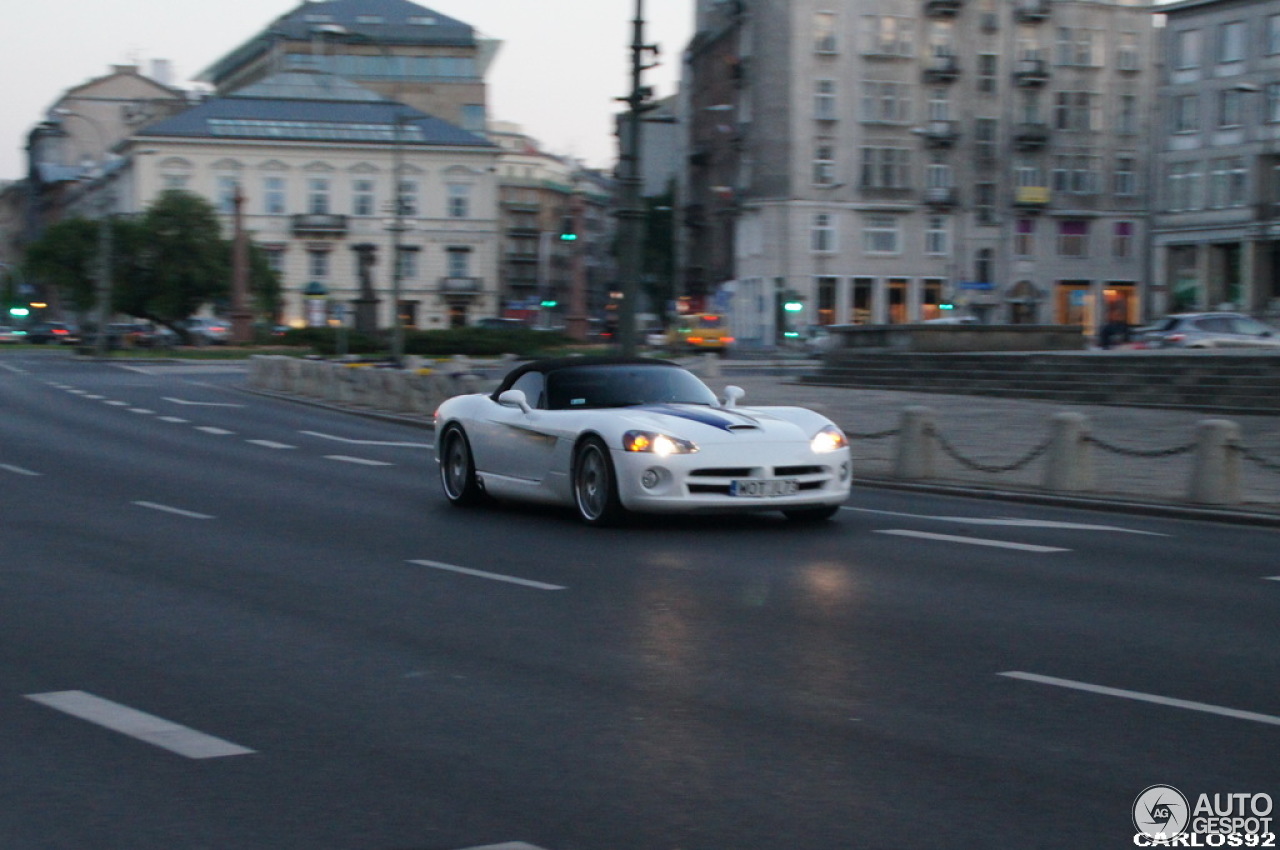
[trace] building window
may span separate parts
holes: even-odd
[[[1273,14],[1268,17],[1266,29],[1266,50],[1267,54],[1272,55],[1280,54],[1280,14]]]
[[[914,56],[914,35],[917,18],[904,16],[874,15],[867,15],[862,18],[862,30],[865,40],[864,52],[870,55],[906,57]]]
[[[1173,103],[1173,133],[1193,133],[1199,131],[1199,100],[1198,95],[1190,94],[1175,97]]]
[[[1234,21],[1221,24],[1218,29],[1217,61],[1221,64],[1240,62],[1244,60],[1246,47],[1247,31],[1245,21]]]
[[[1268,83],[1266,90],[1265,120],[1269,123],[1280,123],[1280,82]]]
[[[1174,36],[1174,69],[1185,70],[1200,67],[1200,30],[1184,30],[1177,32]]]
[[[263,181],[263,212],[268,215],[283,215],[287,212],[286,197],[286,182],[284,178],[278,177],[266,177]]]
[[[979,224],[986,225],[996,224],[998,220],[995,212],[996,188],[995,183],[985,182],[980,182],[975,185],[974,201],[976,218]]]
[[[358,179],[353,182],[352,192],[353,200],[352,211],[354,216],[366,217],[373,216],[376,211],[376,206],[374,192],[374,181],[367,179]]]
[[[235,205],[235,198],[239,184],[237,177],[224,175],[216,177],[216,207],[219,213],[230,215],[234,213]]]
[[[461,114],[461,124],[462,128],[474,133],[481,133],[485,132],[487,120],[485,104],[463,104]]]
[[[1244,121],[1244,106],[1246,94],[1252,94],[1233,89],[1226,89],[1219,92],[1218,128],[1240,127]]]
[[[1014,255],[1021,257],[1028,257],[1033,256],[1034,252],[1036,225],[1036,219],[1030,218],[1021,218],[1017,220],[1014,242]]]
[[[925,253],[931,255],[947,255],[949,251],[949,219],[945,216],[928,216],[926,220],[925,239]]]
[[[875,81],[862,81],[861,117],[862,122],[902,124],[910,121],[911,90],[908,84],[899,82]]]
[[[470,271],[471,249],[467,247],[448,247],[446,251],[447,261],[447,276],[452,277],[470,277]]]
[[[397,246],[397,272],[401,281],[408,281],[417,280],[419,273],[419,249],[415,246],[402,246]]]
[[[997,154],[997,144],[998,126],[997,119],[987,118],[976,118],[974,127],[975,153],[978,160],[985,162],[994,162]]]
[[[401,179],[399,183],[399,203],[401,216],[417,216],[419,209],[419,201],[418,197],[419,187],[416,180]]]
[[[835,160],[835,146],[833,141],[828,139],[821,139],[816,142],[813,163],[813,184],[821,186],[834,186],[836,169]]]
[[[868,148],[861,148],[861,161],[860,186],[865,189],[909,189],[910,150],[895,148]]]
[[[948,121],[951,117],[949,89],[944,88],[934,88],[929,91],[927,105],[927,117],[929,121]]]
[[[1112,256],[1119,259],[1126,259],[1133,256],[1134,222],[1124,221],[1113,223]]]
[[[1100,129],[1100,117],[1102,98],[1092,92],[1067,91],[1055,93],[1054,118],[1054,127],[1059,130],[1074,131],[1092,131]]]
[[[1058,65],[1065,66],[1096,67],[1102,65],[1099,47],[1103,42],[1103,31],[1084,28],[1059,27],[1057,31],[1056,51]]]
[[[999,57],[995,54],[984,53],[978,55],[977,85],[978,91],[985,93],[995,93],[997,89],[997,84]]]
[[[926,166],[926,189],[949,189],[954,186],[951,166],[939,157]]]
[[[1134,32],[1123,32],[1118,34],[1117,57],[1117,68],[1122,71],[1140,71],[1140,62],[1138,34]]]
[[[323,281],[327,279],[329,275],[330,263],[329,252],[326,250],[308,250],[308,274],[310,279],[316,281]]]
[[[1086,195],[1096,194],[1101,190],[1100,171],[1101,158],[1090,153],[1056,154],[1053,159],[1053,171],[1052,188],[1058,192]]]
[[[837,119],[836,100],[836,84],[834,80],[826,79],[814,80],[814,116],[816,120],[833,120]]]
[[[453,218],[468,218],[470,210],[471,185],[466,184],[448,184],[448,217]]]
[[[285,248],[278,246],[265,246],[264,251],[267,267],[278,275],[283,275],[285,268]]]
[[[1138,130],[1138,97],[1133,94],[1121,94],[1118,98],[1118,107],[1116,125],[1116,131],[1121,134],[1136,134]]]
[[[863,244],[864,252],[870,254],[877,254],[898,253],[900,249],[900,233],[898,217],[890,215],[868,215],[864,217],[863,236]]]
[[[308,213],[318,215],[326,215],[330,213],[330,180],[323,178],[310,178],[308,182]]]
[[[1134,196],[1137,192],[1136,155],[1122,153],[1117,155],[1114,174],[1114,193],[1118,196]]]
[[[1213,160],[1210,165],[1209,180],[1209,208],[1243,207],[1246,201],[1246,160],[1242,157],[1228,157]]]
[[[1173,163],[1169,169],[1167,181],[1168,197],[1167,209],[1171,211],[1185,211],[1199,209],[1201,205],[1201,175],[1199,163],[1193,162]]]
[[[836,17],[834,13],[829,11],[817,11],[814,16],[814,49],[817,54],[833,54],[837,52],[836,28]]]
[[[185,190],[189,184],[189,175],[168,173],[162,176],[162,183],[165,190]]]
[[[1089,222],[1085,220],[1067,220],[1058,222],[1058,254],[1063,257],[1078,258],[1084,258],[1088,256],[1088,240]]]
[[[1044,171],[1040,164],[1031,160],[1020,160],[1015,163],[1014,170],[1015,186],[1019,188],[1038,187],[1043,187],[1047,185],[1044,179]]]
[[[817,213],[812,216],[811,223],[811,250],[816,253],[830,253],[836,251],[836,233],[832,216],[826,213]]]

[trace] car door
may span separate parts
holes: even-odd
[[[564,412],[542,410],[544,377],[540,372],[530,372],[520,378],[510,389],[524,392],[529,407],[527,411],[519,406],[490,400],[483,417],[473,426],[472,447],[478,472],[515,478],[528,482],[540,482],[545,479],[556,443],[562,429],[559,414]]]

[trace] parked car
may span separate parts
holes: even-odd
[[[36,344],[62,344],[67,345],[78,344],[81,340],[79,333],[74,326],[61,322],[39,322],[29,326],[26,330],[26,341]]]
[[[1210,312],[1206,313],[1186,313],[1170,315],[1150,326],[1140,329],[1135,335],[1137,342],[1151,348],[1232,348],[1255,347],[1280,348],[1280,330],[1240,313]]]
[[[456,506],[475,504],[491,497],[571,506],[588,525],[607,525],[623,519],[626,512],[674,513],[779,511],[794,521],[820,521],[832,517],[849,495],[852,472],[849,444],[843,432],[824,415],[799,407],[739,407],[742,389],[727,387],[723,402],[695,375],[671,362],[653,359],[572,357],[530,362],[510,372],[495,392],[457,396],[443,402],[435,413],[437,457],[444,494]]]
[[[194,317],[186,320],[184,326],[188,333],[193,344],[198,345],[206,345],[225,344],[229,342],[231,335],[230,323],[220,319],[207,317]]]
[[[18,343],[26,340],[26,335],[25,331],[6,325],[0,325],[0,343]]]

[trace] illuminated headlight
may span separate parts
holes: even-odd
[[[698,448],[695,444],[689,441],[654,432],[636,431],[630,431],[623,435],[623,448],[629,452],[643,452],[652,453],[663,457],[674,454],[687,454],[697,452]]]
[[[811,439],[811,449],[816,453],[827,453],[848,447],[848,440],[840,429],[833,425],[827,425]]]

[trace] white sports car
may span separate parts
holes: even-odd
[[[800,407],[737,407],[743,391],[728,386],[723,404],[696,376],[675,364],[661,360],[575,357],[530,362],[512,371],[492,394],[469,394],[445,400],[435,413],[437,457],[445,496],[455,505],[469,505],[491,497],[573,506],[586,524],[614,524],[629,511],[662,513],[780,511],[793,520],[824,520],[832,516],[849,495],[852,473],[849,444],[842,430],[822,415]]]

